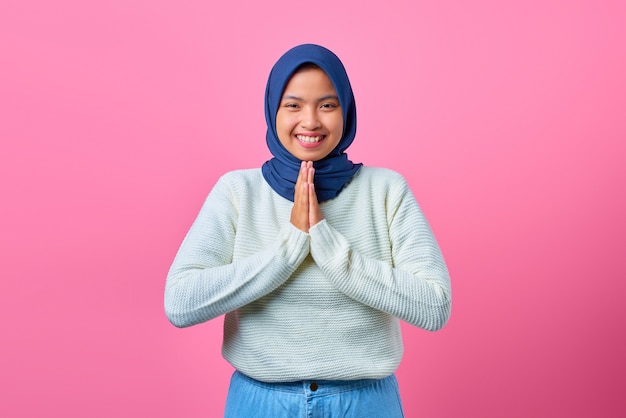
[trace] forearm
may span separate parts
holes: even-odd
[[[412,263],[407,261],[394,266],[389,262],[367,257],[354,250],[346,238],[324,221],[311,229],[311,252],[315,261],[337,288],[345,294],[366,305],[388,313],[416,326],[429,330],[438,330],[447,322],[450,311],[450,291],[448,274],[437,246],[431,242],[422,246]]]
[[[309,237],[289,224],[282,229],[273,245],[244,259],[233,261],[218,257],[213,251],[201,249],[207,242],[185,242],[179,251],[168,275],[165,293],[165,310],[169,321],[180,328],[204,322],[241,307],[273,291],[287,280],[305,258],[309,251]],[[227,241],[221,245],[229,245]]]

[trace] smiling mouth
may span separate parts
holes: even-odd
[[[299,141],[303,142],[304,143],[315,143],[319,142],[325,138],[325,135],[314,136],[296,135]]]

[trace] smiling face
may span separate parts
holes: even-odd
[[[324,71],[315,66],[305,66],[297,71],[288,82],[283,93],[276,116],[276,130],[281,143],[287,151],[297,158],[304,161],[318,161],[327,156],[340,142],[343,132],[343,118],[341,106],[334,87],[331,81]]]

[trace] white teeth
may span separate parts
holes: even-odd
[[[309,143],[318,142],[323,138],[323,136],[319,136],[313,137],[301,135],[296,135],[296,136],[300,141]]]

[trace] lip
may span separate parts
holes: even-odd
[[[305,148],[315,148],[321,145],[325,140],[327,136],[328,135],[321,134],[317,132],[303,132],[294,135],[294,138],[300,145],[301,146]],[[322,138],[317,142],[305,142],[301,141],[298,137],[298,135],[312,137],[316,137],[321,136]]]

